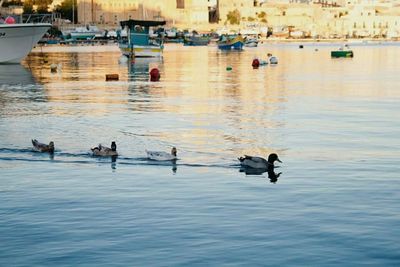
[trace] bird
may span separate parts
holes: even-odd
[[[265,159],[261,157],[250,156],[246,155],[237,159],[240,161],[242,167],[248,167],[258,169],[273,169],[274,167],[274,162],[277,161],[282,163],[283,162],[279,159],[277,154],[273,153],[268,156],[268,160]]]
[[[148,159],[160,161],[172,160],[176,160],[177,158],[177,151],[176,147],[174,147],[171,149],[171,153],[169,153],[161,151],[150,151],[146,150],[147,155]]]
[[[115,141],[112,141],[111,146],[111,148],[103,146],[104,145],[99,144],[98,147],[91,148],[91,152],[92,151],[94,156],[118,156],[117,150],[116,149],[117,147]]]
[[[35,150],[39,152],[43,152],[54,153],[54,142],[52,141],[47,145],[48,144],[41,143],[37,140],[36,139],[32,139],[32,144]]]

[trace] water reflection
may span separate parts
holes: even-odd
[[[23,66],[19,64],[0,64],[0,85],[6,85],[27,84],[33,84],[37,82],[35,80],[30,69]]]
[[[267,172],[269,178],[271,183],[275,183],[279,180],[278,179],[282,173],[283,172],[278,172],[278,173],[274,171],[274,168],[257,168],[245,167],[241,167],[239,170],[239,172],[243,172],[247,175],[262,175]]]
[[[148,81],[149,79],[149,73],[152,68],[158,68],[161,72],[163,68],[163,62],[162,58],[138,58],[132,61],[129,60],[127,63],[128,67],[128,81]]]
[[[116,170],[116,161],[118,156],[116,155],[114,156],[112,156],[111,159],[111,168],[112,170]]]

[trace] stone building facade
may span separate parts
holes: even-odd
[[[270,28],[277,32],[287,29],[304,32],[304,36],[329,38],[334,37],[395,37],[400,34],[400,0],[389,1],[385,0],[321,0],[317,1],[267,0],[150,0],[78,0],[78,23],[83,24],[94,23],[104,27],[115,27],[119,25],[119,20],[138,19],[152,20],[163,19],[167,21],[167,27],[175,27],[183,29],[209,30],[224,27],[239,31],[249,27]],[[209,23],[209,10],[218,6],[219,23]],[[232,24],[228,17],[233,14],[238,17],[239,24]]]

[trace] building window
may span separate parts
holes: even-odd
[[[354,22],[353,27],[354,28],[358,27],[357,26],[356,22]]]
[[[176,3],[178,9],[184,9],[185,8],[184,4],[184,0],[177,0]]]

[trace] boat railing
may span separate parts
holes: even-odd
[[[21,23],[49,23],[53,24],[56,20],[60,18],[60,14],[58,13],[53,13],[49,14],[22,14],[21,17]]]

